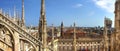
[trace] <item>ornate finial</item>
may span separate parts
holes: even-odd
[[[14,5],[14,11],[13,20],[16,21],[17,14],[16,13],[16,7]]]

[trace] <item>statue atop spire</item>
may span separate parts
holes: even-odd
[[[105,15],[104,22],[104,51],[108,51],[109,47],[108,46],[108,35],[107,37],[108,31],[108,25],[107,24],[111,22],[109,21],[112,21],[107,18],[106,17]]]
[[[20,26],[24,27],[25,25],[25,18],[24,11],[25,13],[24,8],[24,0],[22,0],[22,16],[21,21],[22,19],[22,25]]]

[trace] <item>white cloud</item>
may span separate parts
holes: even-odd
[[[103,9],[104,9],[109,12],[113,12],[114,10],[114,4],[115,0],[93,0],[94,3],[99,7]]]
[[[76,4],[72,7],[77,8],[78,8],[84,5],[81,4]]]

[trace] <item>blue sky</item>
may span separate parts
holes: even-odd
[[[116,1],[112,0],[46,0],[45,5],[46,3],[46,13],[47,21],[47,25],[50,26],[53,24],[56,26],[60,26],[61,22],[63,21],[65,26],[71,26],[75,21],[77,25],[78,26],[82,26],[86,27],[87,26],[91,27],[98,26],[103,26],[104,22],[104,18],[105,16],[112,19],[114,22],[114,2]],[[29,25],[38,26],[40,14],[40,6],[41,0],[25,0],[25,15],[26,25],[29,26]],[[21,14],[21,0],[0,0],[1,4],[0,2],[0,8],[4,8],[2,9],[7,12],[9,8],[11,11],[11,13],[13,13],[13,9],[15,5],[16,7],[16,8]]]

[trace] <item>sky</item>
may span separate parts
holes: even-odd
[[[77,26],[84,27],[88,27],[103,26],[104,24],[104,18],[107,17],[114,21],[114,6],[115,0],[45,0],[45,7],[46,13],[47,25],[50,26],[53,24],[55,25],[53,26],[60,26],[61,22],[65,23],[64,24],[64,26],[69,26],[73,25],[74,21],[75,22]],[[24,1],[25,5],[25,21],[27,26],[31,26],[30,25],[34,26],[38,26],[40,15],[40,8],[41,0],[26,0]],[[9,9],[11,12],[9,12],[13,15],[14,6],[15,7],[17,8],[15,9],[21,13],[21,10],[22,0],[0,0],[1,4],[0,2],[0,8],[2,8],[6,13]]]

